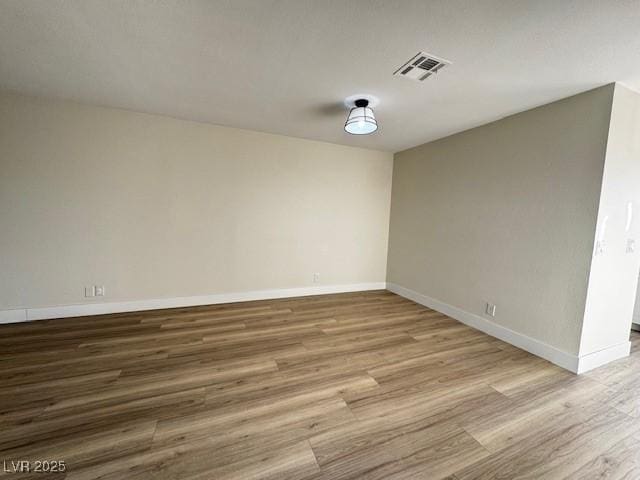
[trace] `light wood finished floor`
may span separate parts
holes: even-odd
[[[66,460],[66,474],[21,476],[0,472],[2,478],[134,479],[431,479],[640,479],[640,336],[633,334],[633,356],[579,377],[433,311],[385,291],[378,291],[5,325],[0,327],[0,460]]]

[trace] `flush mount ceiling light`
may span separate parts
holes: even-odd
[[[363,98],[359,98],[354,101],[354,106],[350,111],[346,122],[344,128],[347,133],[355,135],[363,135],[370,134],[376,131],[378,127],[372,108],[369,105],[369,100]]]

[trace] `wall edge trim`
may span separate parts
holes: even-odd
[[[626,341],[619,344],[608,347],[598,351],[583,355],[579,357],[577,373],[579,374],[584,373],[613,361],[629,356],[631,345],[631,341]]]

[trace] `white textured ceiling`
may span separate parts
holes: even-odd
[[[30,94],[67,99],[304,138],[397,151],[613,81],[622,81],[634,89],[640,87],[640,0],[440,0],[231,0],[227,1],[61,0],[0,0],[0,88]],[[381,100],[376,112],[381,128],[372,136],[354,138],[341,130],[347,113],[341,101],[354,93],[372,94]],[[452,61],[453,65],[422,83],[392,76],[395,69],[421,49]]]

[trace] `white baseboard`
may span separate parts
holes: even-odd
[[[612,346],[602,350],[588,354],[580,356],[577,371],[576,373],[581,374],[613,361],[626,357],[630,354],[631,342],[627,341],[620,344]]]
[[[375,290],[382,290],[386,288],[386,282],[306,287],[253,291],[182,297],[116,302],[79,304],[47,307],[42,307],[6,310],[0,310],[0,323],[11,323],[25,321],[93,315],[139,311],[205,305],[294,297]]]
[[[11,310],[0,310],[0,324],[8,323],[12,323],[23,322],[27,320],[26,311],[25,309],[13,309]]]
[[[551,362],[574,373],[578,373],[579,359],[576,355],[570,354],[540,341],[502,326],[482,317],[398,285],[391,283],[387,283],[387,289],[408,299],[449,316],[465,324]]]

